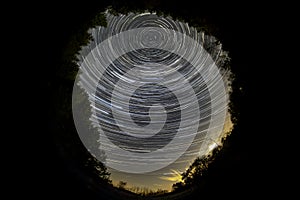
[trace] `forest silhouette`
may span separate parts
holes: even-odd
[[[228,63],[236,77],[232,84],[233,90],[230,101],[230,111],[234,125],[233,131],[229,137],[223,139],[223,145],[215,149],[212,154],[201,158],[197,158],[187,170],[182,175],[182,181],[175,183],[172,187],[172,191],[168,192],[164,190],[153,191],[147,188],[141,188],[135,187],[127,188],[127,183],[121,180],[115,187],[110,179],[110,174],[105,166],[91,155],[84,147],[81,142],[76,131],[72,116],[72,90],[74,82],[78,69],[76,56],[80,50],[82,46],[86,45],[92,38],[87,31],[89,28],[101,25],[106,26],[105,16],[101,13],[108,7],[113,14],[133,12],[154,11],[159,15],[169,15],[176,19],[186,22],[195,27],[200,31],[216,36],[224,45],[223,49],[231,51],[230,37],[227,32],[223,30],[224,26],[223,21],[218,21],[216,16],[211,16],[208,11],[199,12],[196,8],[189,9],[189,6],[176,6],[168,1],[113,1],[101,4],[88,13],[80,22],[67,33],[64,39],[64,45],[60,47],[62,52],[58,59],[55,68],[55,75],[51,81],[51,91],[53,106],[50,113],[55,122],[51,123],[51,130],[59,159],[70,174],[86,188],[84,194],[89,193],[88,199],[95,199],[102,197],[109,199],[139,199],[144,196],[147,199],[191,199],[201,197],[217,196],[231,189],[230,184],[237,186],[239,182],[248,177],[247,173],[238,169],[243,168],[245,164],[242,159],[243,149],[238,141],[246,141],[243,137],[241,131],[240,115],[244,100],[243,88],[245,80],[239,78],[239,70],[236,63]],[[79,100],[79,104],[84,102]],[[87,128],[92,128],[87,124]],[[87,105],[82,105],[83,108]]]

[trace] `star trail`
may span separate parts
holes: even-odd
[[[221,140],[228,132],[232,126],[228,109],[230,86],[230,71],[221,68],[228,57],[228,53],[222,50],[222,44],[214,37],[198,31],[186,23],[174,20],[170,17],[164,17],[148,12],[137,14],[132,13],[115,16],[106,11],[107,27],[98,26],[89,30],[92,36],[91,42],[80,51],[78,64],[79,70],[74,84],[73,95],[73,115],[76,127],[81,140],[90,153],[102,162],[114,172],[134,176],[142,176],[147,173],[155,177],[151,183],[159,184],[159,180],[169,180],[163,175],[169,173],[177,175],[186,169],[195,158],[209,154],[213,149],[222,144]],[[82,96],[82,92],[86,94],[90,112],[86,113],[79,112],[76,101]],[[97,133],[82,128],[87,121],[92,126],[97,129]],[[132,181],[132,185],[136,184]]]

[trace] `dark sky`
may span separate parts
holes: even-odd
[[[236,3],[228,4],[224,1],[221,5],[213,2],[202,6],[202,4],[196,5],[187,1],[157,1],[152,3],[157,7],[167,8],[181,15],[203,16],[218,27],[218,38],[222,41],[224,50],[228,50],[232,59],[232,69],[236,75],[243,90],[239,97],[238,107],[241,114],[238,128],[235,135],[232,135],[227,154],[222,165],[218,167],[218,174],[215,174],[215,180],[219,182],[211,182],[208,193],[212,192],[215,196],[226,197],[239,197],[239,193],[243,193],[242,200],[244,196],[257,197],[262,191],[265,195],[271,191],[265,185],[275,186],[275,174],[270,162],[275,156],[266,143],[270,142],[273,136],[272,129],[267,127],[265,110],[269,111],[268,102],[265,98],[266,94],[272,93],[275,89],[269,89],[272,84],[265,84],[269,79],[265,76],[270,69],[270,57],[269,48],[272,48],[270,40],[275,39],[270,34],[273,27],[278,18],[273,18],[266,12],[267,8],[255,3]],[[40,63],[39,67],[34,68],[40,82],[36,90],[48,91],[42,93],[51,114],[52,101],[47,102],[48,95],[56,89],[52,86],[54,82],[62,52],[70,36],[77,30],[79,25],[92,18],[99,8],[103,8],[111,3],[107,1],[99,1],[95,4],[89,0],[71,4],[55,3],[49,2],[28,11],[34,10],[32,15],[25,20],[37,22],[27,27],[37,34],[32,37],[34,44],[33,49],[39,51],[36,61]],[[36,153],[33,160],[34,166],[28,170],[29,177],[33,180],[29,187],[34,195],[42,199],[46,196],[53,198],[72,198],[85,197],[85,199],[94,199],[97,195],[91,193],[79,179],[71,175],[65,167],[65,161],[61,159],[54,153],[56,145],[44,135],[51,134],[43,129],[37,135],[38,141],[46,141],[33,148],[31,153]],[[143,1],[131,3],[125,5],[142,5]],[[48,118],[46,124],[50,125],[53,118]],[[38,99],[35,106],[43,105]],[[41,191],[41,195],[34,191]],[[196,191],[194,196],[200,195]],[[116,0],[111,2],[117,4]],[[145,1],[148,3],[153,1]]]

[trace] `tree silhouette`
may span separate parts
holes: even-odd
[[[208,166],[214,161],[216,157],[219,153],[221,149],[221,147],[217,147],[209,154],[205,156],[196,158],[186,171],[182,173],[182,181],[176,183],[172,185],[172,191],[175,192],[183,191],[184,189],[189,188],[196,186],[199,186],[204,183],[207,176]]]
[[[127,182],[123,181],[119,181],[118,185],[117,185],[119,189],[121,189],[125,190],[125,188],[127,184]]]
[[[94,174],[100,178],[100,181],[103,181],[107,183],[112,183],[112,181],[110,179],[110,174],[107,170],[107,169],[104,164],[95,158],[93,157],[89,157],[86,163],[87,170],[91,171]]]
[[[52,86],[58,91],[55,91],[54,106],[56,108],[57,114],[54,118],[61,122],[57,126],[55,143],[59,143],[64,144],[64,147],[59,146],[59,151],[70,160],[77,160],[76,165],[82,167],[98,180],[102,180],[107,183],[111,184],[110,175],[105,166],[91,155],[83,148],[81,143],[75,130],[71,114],[71,102],[70,102],[74,80],[77,73],[78,67],[76,64],[77,59],[76,57],[82,46],[86,45],[90,40],[91,38],[87,32],[88,28],[98,25],[106,26],[106,22],[103,14],[98,14],[95,19],[88,23],[86,23],[79,29],[77,34],[72,34],[69,42],[64,52],[63,58],[61,61],[59,70],[57,72],[56,82]],[[193,15],[192,12],[185,13],[185,10],[179,6],[175,7],[170,7],[168,3],[160,3],[160,6],[151,6],[149,1],[137,1],[142,3],[127,4],[119,1],[120,2],[115,2],[111,9],[116,14],[121,13],[136,12],[143,11],[150,8],[156,11],[158,15],[171,15],[173,18],[182,20],[189,23],[191,26],[195,26],[199,30],[203,30],[216,36],[220,36],[213,25],[211,25],[210,21],[204,17],[199,15],[199,12]],[[212,165],[212,157],[197,158],[184,174],[182,174],[182,182],[175,183],[173,186],[173,192],[179,192],[189,187],[203,184],[208,177],[208,165]],[[233,82],[233,96],[231,96],[230,110],[235,124],[238,117],[237,107],[232,107],[240,104],[235,103],[239,101],[241,92],[235,92],[239,89],[235,86],[241,83]],[[137,187],[131,190],[136,193],[145,195],[147,194],[155,195],[155,192],[144,188]],[[121,188],[125,189],[127,183],[123,181]],[[165,192],[167,191],[157,191],[157,195]]]

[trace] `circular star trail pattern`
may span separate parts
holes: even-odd
[[[181,100],[187,100],[181,104],[185,106],[184,110],[186,114],[184,119],[185,125],[192,125],[185,119],[194,120],[195,115],[191,114],[198,104],[202,121],[210,120],[210,97],[207,88],[205,84],[199,87],[194,86],[192,90],[197,91],[197,99],[189,99],[183,84],[173,83],[172,90],[164,86],[169,78],[166,78],[166,70],[162,72],[163,66],[170,66],[174,69],[180,67],[177,71],[186,79],[191,71],[195,74],[193,79],[203,81],[200,74],[196,72],[193,66],[180,57],[165,51],[163,59],[157,56],[161,50],[145,49],[135,51],[126,54],[126,66],[118,61],[114,62],[104,74],[98,84],[95,96],[99,99],[104,99],[108,104],[104,104],[99,101],[95,102],[97,108],[100,108],[107,113],[96,112],[97,117],[102,129],[107,137],[111,142],[119,147],[129,151],[133,151],[141,153],[146,153],[160,149],[173,140],[180,126],[182,116],[180,104],[176,95],[171,91],[180,91]],[[146,67],[149,72],[153,73],[154,70],[160,70],[158,74],[152,75],[146,74],[143,80],[151,79],[146,82],[138,83],[142,85],[135,90],[127,91],[135,84],[122,82],[122,89],[114,99],[116,100],[113,105],[120,107],[130,107],[124,114],[130,114],[130,118],[127,116],[122,116],[122,113],[117,113],[114,118],[111,107],[104,106],[113,104],[111,100],[114,88],[120,80],[118,77],[122,77],[126,72],[134,67],[137,68],[136,65],[140,66]],[[134,60],[134,56],[137,52],[144,56],[148,60]],[[119,76],[113,77],[108,74],[113,71],[117,71],[122,68],[122,72],[119,72]],[[131,80],[140,79],[143,75],[136,77],[134,73]],[[128,126],[129,122],[124,120],[126,118],[136,123]],[[130,128],[134,127],[134,129],[122,131],[122,128],[127,126]],[[149,112],[150,109],[157,109],[150,117]],[[124,109],[116,109],[116,112],[123,112]],[[109,86],[104,81],[109,79],[110,81]],[[200,121],[196,120],[193,125],[197,125]],[[110,119],[110,123],[107,123],[105,119]],[[117,124],[115,118],[120,118]],[[124,99],[129,99],[129,104]],[[167,119],[162,119],[165,114]],[[158,133],[153,135],[153,130]],[[189,85],[194,84],[190,80]],[[161,105],[164,109],[158,109]],[[127,64],[135,62],[135,65],[129,64]],[[154,64],[159,66],[153,68]],[[171,81],[177,80],[172,78]],[[191,88],[187,88],[192,92]],[[187,109],[190,113],[186,113]],[[149,126],[151,122],[153,126]],[[143,68],[142,72],[145,73]]]
[[[93,38],[90,44],[82,49],[79,58],[80,69],[76,78],[73,91],[73,116],[79,136],[86,148],[99,160],[109,167],[123,172],[134,173],[144,173],[156,171],[183,159],[186,154],[196,157],[207,154],[210,150],[210,146],[222,137],[224,125],[228,107],[228,90],[219,66],[223,63],[226,53],[221,49],[221,45],[216,43],[216,39],[188,26],[188,24],[175,21],[168,17],[161,17],[151,13],[133,14],[114,16],[106,12],[107,22],[107,27],[97,27],[90,30]],[[88,108],[91,112],[88,114],[80,112],[77,106],[78,97],[82,95],[82,91],[87,94]],[[96,133],[83,127],[87,121],[97,129]],[[98,137],[95,141],[95,133]]]

